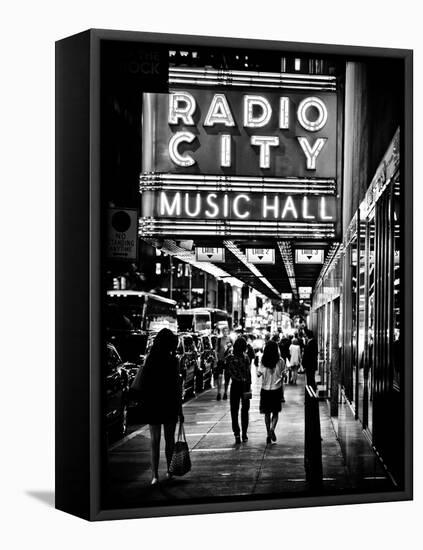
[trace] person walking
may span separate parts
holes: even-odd
[[[305,369],[307,385],[311,386],[316,392],[317,387],[315,379],[315,373],[317,369],[318,365],[318,349],[316,340],[314,339],[313,332],[309,330],[306,330],[306,342],[304,350],[304,354],[302,360],[302,364],[304,369]]]
[[[282,409],[282,382],[285,366],[285,362],[280,355],[278,344],[272,340],[267,343],[264,350],[261,363],[257,375],[263,378],[260,396],[260,413],[264,415],[267,434],[266,444],[270,444],[276,441],[275,429],[278,421],[279,414]]]
[[[288,368],[289,366],[290,355],[289,348],[291,344],[291,338],[287,335],[283,334],[281,339],[279,343],[279,348],[280,354],[282,358],[285,362],[285,373],[283,379],[284,383],[290,382],[289,381],[290,372]],[[281,401],[284,402],[284,399]]]
[[[170,478],[169,468],[174,450],[175,440],[175,430],[178,419],[182,422],[184,421],[182,410],[182,387],[177,360],[175,353],[178,341],[177,337],[170,329],[164,328],[156,336],[141,373],[139,397],[145,421],[149,424],[150,436],[150,452],[152,476],[151,484],[156,485],[159,480],[158,470],[159,466],[161,430],[163,424],[165,444],[165,452],[167,464],[167,477]]]
[[[246,353],[247,349],[247,342],[241,335],[234,343],[232,352],[227,359],[227,371],[231,380],[230,397],[230,406],[233,432],[235,437],[235,444],[241,444],[239,420],[238,421],[240,404],[241,406],[241,418],[242,440],[244,442],[248,441],[247,433],[249,420],[249,413],[251,393],[251,366],[250,361]]]
[[[227,391],[229,383],[229,377],[226,371],[226,360],[232,344],[229,335],[229,330],[227,327],[223,327],[221,336],[217,338],[215,351],[216,353],[217,360],[214,377],[217,388],[217,392],[216,399],[219,401],[222,397],[221,393],[222,389],[222,385],[224,385],[223,399],[227,400]]]
[[[297,380],[298,370],[300,366],[301,362],[301,348],[297,338],[294,338],[289,348],[290,355],[290,359],[291,377],[292,384],[297,385]]]
[[[282,359],[284,359],[284,373],[282,377],[281,386],[281,393],[282,391],[281,402],[285,404],[284,384],[285,382],[284,377],[285,379],[285,374],[287,370],[286,367],[286,363],[285,359],[282,354],[281,349],[281,342],[280,335],[281,334],[277,333],[272,337],[272,340],[277,343],[279,353]]]

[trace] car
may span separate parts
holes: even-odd
[[[105,412],[106,430],[110,439],[118,439],[126,434],[127,428],[128,401],[129,381],[128,373],[121,358],[114,345],[107,343],[107,351],[105,381]]]
[[[203,391],[206,386],[210,387],[212,382],[212,376],[217,360],[215,351],[210,335],[194,335],[194,340],[199,354],[196,381],[196,391]]]
[[[182,391],[184,400],[189,393],[195,395],[197,384],[198,366],[199,354],[195,342],[193,334],[189,333],[183,333],[179,335],[177,350],[176,353],[178,361],[179,370],[182,380]]]

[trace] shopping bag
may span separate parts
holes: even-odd
[[[248,400],[252,399],[252,395],[251,386],[249,382],[244,380],[243,383],[243,388],[242,399],[244,400]]]
[[[178,437],[175,446],[171,461],[169,468],[169,474],[176,476],[183,476],[191,470],[191,462],[190,458],[188,445],[186,441],[185,431],[184,429],[183,422],[179,423]]]

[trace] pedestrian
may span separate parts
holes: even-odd
[[[291,340],[290,340],[289,336],[284,334],[281,339],[279,343],[279,346],[280,354],[282,358],[285,362],[285,369],[284,382],[288,382],[289,380],[289,372],[288,368],[289,364],[290,356],[289,348],[291,344]]]
[[[281,348],[282,344],[280,338],[280,334],[276,332],[272,338],[273,341],[277,343],[280,356],[284,359],[283,357],[281,352]],[[281,387],[282,393],[281,403],[285,403],[284,384],[285,373],[282,377]],[[284,374],[286,371],[286,361],[284,360]]]
[[[242,442],[248,441],[247,433],[249,420],[249,413],[251,394],[251,363],[246,353],[247,349],[247,345],[246,340],[242,337],[238,337],[234,344],[232,352],[227,359],[227,370],[231,380],[230,399],[230,406],[233,432],[235,437],[235,444],[241,444],[239,421],[238,420],[240,406],[241,404],[241,418]]]
[[[229,377],[226,371],[226,360],[232,346],[232,343],[229,336],[229,331],[228,327],[223,327],[221,336],[217,338],[215,351],[217,359],[215,370],[215,381],[217,388],[217,394],[216,399],[219,401],[222,397],[221,393],[222,389],[222,385],[224,385],[223,399],[227,400],[227,391],[229,383]]]
[[[297,385],[297,380],[298,370],[300,366],[301,362],[301,348],[299,342],[297,338],[293,338],[292,342],[289,349],[290,353],[290,359],[291,377],[292,384]]]
[[[149,424],[152,479],[151,484],[156,485],[159,479],[158,471],[160,454],[161,426],[163,425],[165,444],[165,452],[167,464],[167,478],[171,477],[169,470],[175,443],[175,430],[178,419],[182,422],[184,421],[182,410],[182,386],[175,352],[177,347],[178,340],[176,335],[169,329],[163,328],[156,336],[145,362],[140,379],[140,401],[145,421]]]
[[[304,354],[302,360],[302,364],[305,370],[306,375],[307,385],[311,386],[315,391],[317,388],[315,377],[315,373],[317,369],[318,363],[318,350],[317,343],[315,339],[311,330],[306,330],[306,342],[304,350]]]
[[[247,339],[247,350],[246,352],[251,364],[255,359],[256,354],[252,345],[252,340],[250,335]]]
[[[285,361],[281,358],[278,345],[273,339],[266,344],[262,358],[261,364],[257,373],[259,377],[263,377],[260,398],[260,413],[264,415],[267,434],[266,444],[276,441],[275,429],[278,421],[279,414],[282,409],[282,388],[283,382],[282,380],[285,368]]]

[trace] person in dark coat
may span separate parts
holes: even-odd
[[[235,443],[240,445],[241,441],[239,421],[238,420],[240,404],[241,404],[241,414],[242,442],[248,441],[247,430],[248,429],[250,401],[246,394],[251,391],[251,363],[246,353],[247,349],[247,342],[241,335],[234,343],[233,350],[227,360],[227,369],[231,380],[232,380],[230,392],[230,406],[233,432],[235,437]]]
[[[303,355],[302,362],[303,368],[305,369],[307,384],[315,390],[317,389],[315,378],[315,373],[317,369],[318,365],[318,350],[317,343],[313,335],[312,331],[308,330],[306,332],[306,342]]]
[[[283,335],[279,343],[280,354],[285,363],[286,366],[288,359],[288,363],[290,359],[290,351],[289,349],[291,344],[291,340],[288,336],[284,335]],[[289,382],[289,369],[286,368],[285,371],[284,378],[284,382]],[[285,402],[284,397],[282,400],[283,404]]]
[[[152,485],[156,485],[158,481],[158,471],[160,452],[161,428],[163,424],[165,443],[165,452],[168,470],[171,462],[175,441],[175,430],[178,417],[183,423],[182,404],[182,387],[176,355],[175,354],[178,340],[176,335],[165,327],[156,336],[143,368],[140,383],[140,401],[145,421],[149,424],[151,443],[151,453]],[[167,478],[171,477],[168,471]]]

